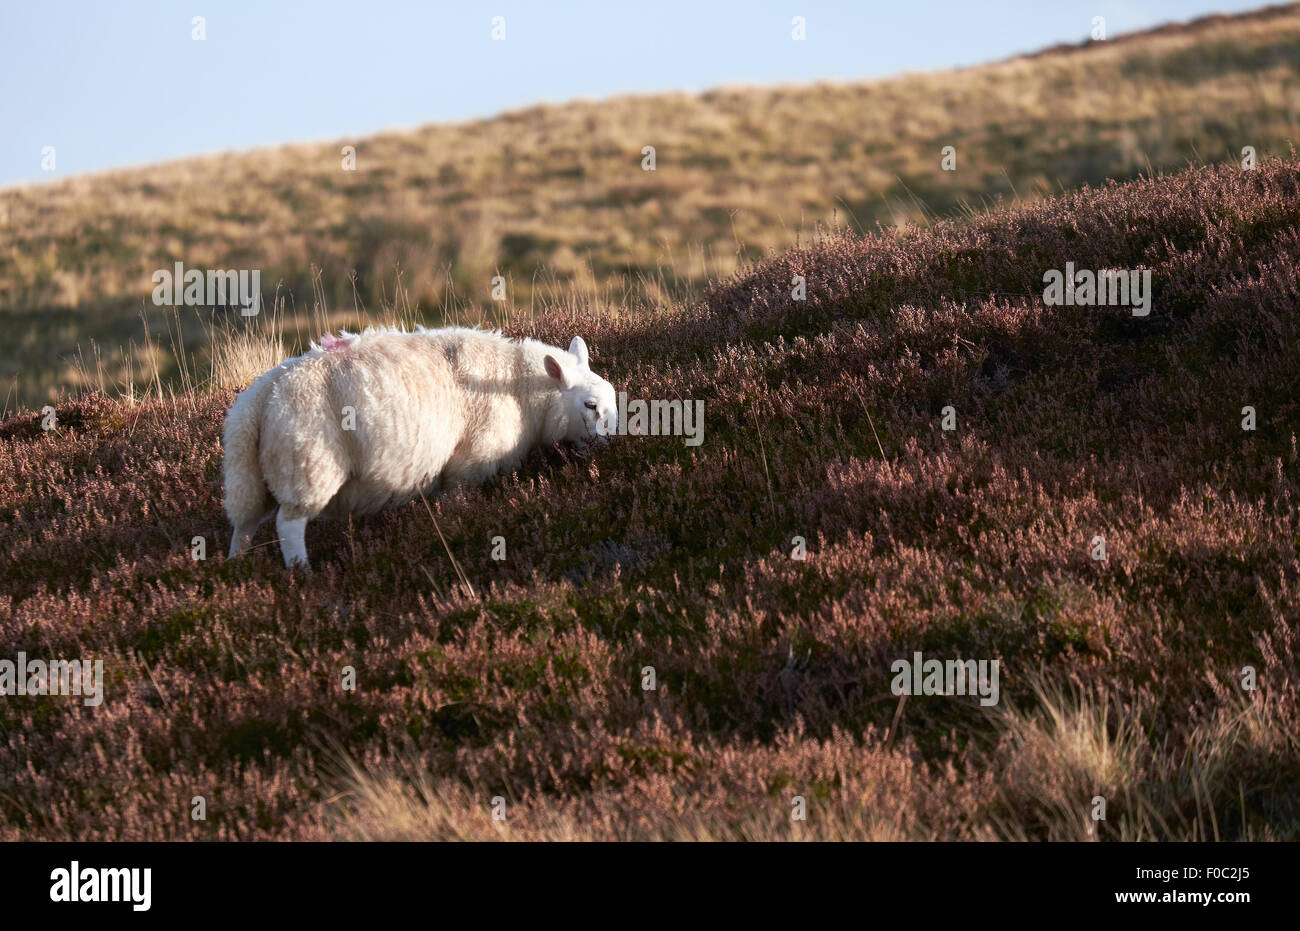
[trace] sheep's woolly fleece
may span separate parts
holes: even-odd
[[[617,410],[613,386],[589,370],[587,344],[576,336],[567,351],[533,340],[509,340],[499,332],[459,328],[403,330],[391,327],[324,336],[303,355],[287,360],[259,377],[237,397],[227,415],[224,436],[225,507],[234,529],[230,555],[240,554],[259,525],[274,515],[286,564],[306,563],[305,526],[312,517],[370,513],[425,492],[460,484],[477,484],[502,471],[514,470],[532,448],[562,441],[578,442],[617,432]]]

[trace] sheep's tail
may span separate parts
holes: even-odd
[[[223,438],[223,474],[226,512],[235,531],[229,555],[238,555],[247,543],[245,537],[252,534],[274,506],[261,469],[259,451],[261,410],[271,379],[263,376],[238,395],[227,414]]]

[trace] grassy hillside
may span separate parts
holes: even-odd
[[[61,697],[0,700],[0,838],[703,837],[1300,839],[1300,395],[1300,162],[1293,155],[1246,172],[1228,165],[1089,190],[926,229],[828,235],[713,287],[698,302],[614,317],[597,309],[544,308],[511,332],[565,343],[576,329],[593,348],[593,366],[634,397],[705,399],[707,434],[697,449],[670,437],[627,437],[587,455],[558,449],[535,454],[515,477],[357,522],[309,528],[316,571],[308,583],[287,576],[265,534],[249,557],[227,562],[218,467],[226,391],[129,404],[94,395],[59,404],[55,431],[27,412],[0,424],[0,653],[104,659],[109,696],[98,710]],[[968,697],[894,697],[889,664],[918,650],[930,656],[1000,659],[1002,703],[990,712]],[[1150,268],[1154,309],[1044,307],[1041,273],[1071,261],[1079,268]],[[1093,796],[1107,799],[1107,820],[1088,828]],[[807,302],[790,300],[792,275],[807,277]],[[492,797],[508,799],[508,821],[489,818]],[[790,820],[795,795],[809,803],[807,823]],[[807,560],[790,558],[795,534],[808,539]],[[507,560],[489,558],[495,535],[507,539]],[[957,430],[939,429],[945,405],[956,408]],[[1242,407],[1256,408],[1258,430],[1242,430]],[[1258,690],[1240,688],[1245,665],[1257,669]],[[206,538],[208,559],[190,559],[193,537]],[[1095,535],[1105,536],[1107,560],[1089,558]],[[190,819],[193,797],[206,799],[207,821]],[[658,689],[642,690],[644,667],[654,666]],[[340,687],[346,666],[357,670],[356,691]]]
[[[668,94],[534,108],[483,121],[356,139],[214,156],[0,192],[0,315],[8,336],[0,347],[0,389],[36,407],[63,388],[177,377],[163,314],[149,302],[152,272],[181,260],[190,268],[261,268],[268,301],[281,283],[290,324],[313,313],[333,327],[400,300],[420,319],[511,319],[558,299],[606,311],[695,297],[700,287],[775,249],[787,249],[825,223],[867,230],[981,209],[999,199],[1029,201],[1048,193],[1198,162],[1238,161],[1245,145],[1281,156],[1300,135],[1300,9],[1290,7],[1065,49],[983,67],[859,84],[716,91],[698,96]],[[206,343],[205,315],[189,309],[170,325],[195,352]],[[504,306],[490,301],[490,278],[499,271],[512,282]],[[957,171],[940,171],[940,152],[948,144],[957,148]],[[356,171],[341,170],[343,144],[357,145]],[[642,148],[656,146],[657,169],[642,171]],[[80,346],[85,370],[68,365]],[[149,341],[139,315],[150,316]]]

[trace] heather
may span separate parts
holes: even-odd
[[[0,698],[0,836],[9,839],[595,838],[1080,839],[1297,839],[1300,835],[1299,448],[1300,162],[1293,155],[1245,172],[1235,164],[1112,183],[967,219],[863,235],[831,229],[714,284],[695,301],[603,313],[561,304],[511,322],[507,332],[563,344],[578,331],[592,348],[592,365],[633,398],[704,399],[706,440],[694,449],[675,437],[624,437],[594,450],[545,449],[513,476],[348,523],[311,525],[312,576],[287,575],[266,527],[246,558],[226,561],[219,432],[232,390],[118,400],[96,392],[58,403],[53,431],[30,409],[0,423],[0,655],[104,659],[106,700],[96,709],[66,697]],[[1044,307],[1041,274],[1069,262],[1080,268],[1150,268],[1155,289],[1149,318],[1120,307]],[[889,664],[912,655],[999,659],[1002,700],[992,709],[967,696],[894,696]],[[1106,821],[1087,818],[1094,795],[1107,799]],[[794,797],[807,800],[807,822],[790,820]],[[793,276],[806,278],[807,300],[791,300]],[[1255,667],[1258,689],[1242,690],[1242,667]],[[489,816],[497,795],[510,807],[504,823]],[[193,797],[206,799],[207,820],[190,819]],[[1257,430],[1241,429],[1245,406],[1256,410]],[[1091,558],[1093,537],[1104,537],[1107,559]],[[206,540],[206,560],[192,559],[194,537]],[[508,558],[490,558],[499,535]]]
[[[703,94],[657,94],[533,107],[467,123],[204,157],[0,191],[0,392],[33,408],[75,390],[176,376],[163,334],[171,324],[187,351],[200,355],[213,347],[205,321],[190,313],[175,321],[152,302],[152,274],[182,260],[187,268],[260,269],[268,306],[276,293],[292,296],[286,316],[304,323],[296,344],[304,348],[314,307],[329,306],[327,327],[345,324],[354,301],[376,311],[403,295],[431,324],[464,307],[492,322],[514,321],[566,296],[600,308],[643,302],[667,307],[772,251],[790,249],[824,223],[861,230],[919,224],[1159,170],[1176,171],[1194,162],[1239,161],[1246,145],[1263,155],[1284,155],[1300,134],[1300,11],[1293,5],[1174,26],[961,70],[809,86],[720,88]],[[506,308],[491,299],[491,278],[509,280]],[[356,148],[356,171],[342,169],[342,146]],[[947,145],[955,148],[955,171],[939,169]],[[645,146],[655,146],[655,171],[642,170]]]

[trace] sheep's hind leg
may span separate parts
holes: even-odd
[[[305,528],[310,518],[306,516],[293,516],[298,512],[294,511],[287,512],[282,505],[276,516],[276,525],[282,552],[286,566],[291,569],[298,566],[309,571],[309,566],[305,541]]]
[[[276,513],[276,509],[271,508],[255,521],[235,527],[229,552],[228,558],[233,558],[240,555],[248,549],[252,539],[260,527],[264,523]]]

